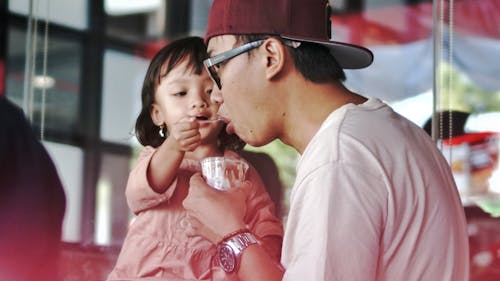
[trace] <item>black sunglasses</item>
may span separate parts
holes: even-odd
[[[203,62],[211,77],[216,84],[220,91],[222,87],[220,79],[217,73],[217,70],[222,62],[224,62],[237,56],[244,53],[256,48],[263,44],[264,40],[256,40],[258,41],[253,41],[242,45],[212,57],[205,59]]]

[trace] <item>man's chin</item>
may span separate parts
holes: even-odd
[[[261,146],[268,144],[270,141],[265,142],[259,141],[258,141],[254,138],[253,134],[245,134],[244,131],[239,133],[240,134],[237,133],[234,126],[232,122],[228,122],[226,126],[226,133],[229,135],[234,134],[238,135],[239,138],[247,144],[258,147]]]
[[[226,133],[229,135],[235,134],[236,135],[243,141],[246,143],[250,144],[246,138],[246,137],[243,133],[243,135],[238,134],[236,131],[234,126],[232,122],[228,122],[226,126]]]

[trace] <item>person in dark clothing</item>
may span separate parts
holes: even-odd
[[[4,97],[0,96],[0,280],[11,281],[58,280],[58,260],[61,243],[62,224],[66,206],[66,200],[63,187],[53,162],[44,147],[34,134],[30,125],[19,108]]]
[[[451,132],[451,137],[459,136],[465,134],[465,125],[470,113],[462,111],[451,110],[453,111],[441,111],[437,112],[437,116],[438,120],[437,122],[438,126],[442,126],[442,130],[439,130],[438,139],[448,139]],[[432,137],[432,116],[430,116],[424,124],[423,129]]]

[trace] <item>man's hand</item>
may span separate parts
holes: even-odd
[[[222,191],[214,189],[207,185],[199,173],[192,175],[190,182],[189,195],[183,200],[183,205],[190,217],[190,222],[193,228],[193,232],[206,238],[215,244],[221,240],[227,234],[239,229],[246,227],[244,220],[246,209],[246,200],[250,191],[251,183],[246,181],[235,187],[229,190]]]

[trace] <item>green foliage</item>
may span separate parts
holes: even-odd
[[[440,89],[439,97],[440,103],[440,108],[444,110],[458,110],[473,113],[482,113],[494,111],[500,111],[500,91],[493,92],[483,89],[478,86],[463,73],[449,65],[448,63],[442,62],[439,68],[440,75],[438,78]]]
[[[280,140],[276,140],[266,145],[261,147],[255,147],[248,145],[244,146],[246,150],[266,153],[273,159],[277,166],[280,174],[280,179],[286,189],[290,189],[292,186],[295,179],[295,168],[298,157],[299,154],[292,148],[284,144]]]
[[[265,153],[271,157],[274,161],[277,166],[281,183],[282,183],[284,190],[282,191],[284,196],[282,202],[283,213],[285,216],[283,219],[286,221],[286,214],[288,213],[289,205],[289,194],[293,186],[295,180],[296,172],[295,168],[296,168],[297,161],[299,156],[298,152],[291,147],[284,144],[279,140],[274,140],[274,141],[264,146],[260,147],[255,147],[248,145],[245,146],[245,150]]]

